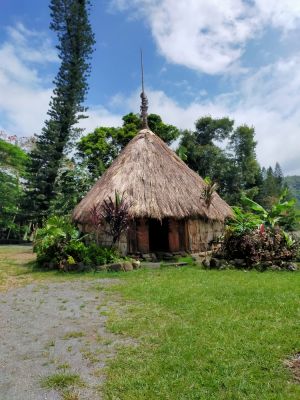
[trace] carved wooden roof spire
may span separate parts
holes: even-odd
[[[141,66],[142,86],[142,91],[140,96],[141,98],[141,108],[140,106],[142,125],[142,129],[148,129],[148,123],[147,119],[148,115],[148,100],[144,90],[144,77],[143,58],[143,54],[141,49]]]

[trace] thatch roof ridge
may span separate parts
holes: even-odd
[[[228,204],[215,193],[210,206],[207,207],[202,196],[202,191],[206,184],[198,174],[189,168],[165,142],[148,129],[142,129],[128,144],[74,210],[73,216],[74,220],[80,223],[87,223],[90,218],[90,209],[95,205],[100,206],[110,196],[114,196],[115,191],[125,194],[131,205],[130,212],[133,218],[155,218],[160,219],[168,217],[178,218],[197,217],[223,221],[228,217],[232,216],[232,211]]]

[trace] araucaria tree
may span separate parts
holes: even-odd
[[[37,136],[36,146],[30,155],[31,162],[28,168],[29,172],[28,181],[28,197],[30,201],[29,207],[32,211],[32,218],[40,221],[48,212],[50,203],[55,195],[55,182],[68,145],[76,136],[79,130],[76,125],[80,119],[86,117],[82,114],[87,110],[83,105],[88,88],[87,79],[90,72],[90,60],[95,42],[89,19],[90,0],[51,0],[50,4],[51,16],[51,23],[50,28],[58,35],[58,54],[61,64],[57,75],[54,81],[54,90],[49,107],[48,116],[41,134]]]

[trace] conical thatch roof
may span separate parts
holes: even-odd
[[[73,213],[73,219],[82,224],[88,223],[90,219],[90,211],[93,206],[101,206],[110,195],[113,199],[116,191],[120,194],[124,193],[131,207],[129,212],[133,218],[153,218],[160,219],[168,217],[180,218],[191,217],[200,217],[222,221],[227,217],[232,216],[232,211],[228,204],[220,198],[215,192],[211,204],[207,207],[202,196],[203,189],[205,185],[204,180],[187,166],[160,138],[148,129],[143,129],[129,143],[87,194],[77,206]]]

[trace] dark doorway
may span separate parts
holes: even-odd
[[[161,221],[154,219],[149,219],[149,240],[150,252],[163,251],[168,252],[169,250],[169,239],[168,234],[169,230],[168,223],[168,219],[164,219]]]

